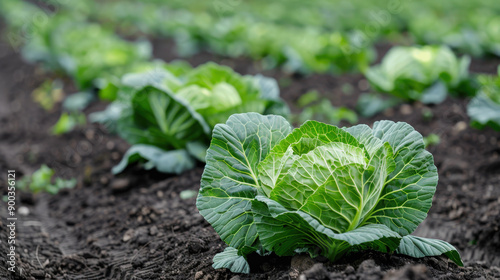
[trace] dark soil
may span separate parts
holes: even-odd
[[[462,269],[441,256],[419,259],[373,252],[353,254],[334,264],[305,256],[287,257],[250,255],[251,275],[238,275],[212,268],[212,257],[226,246],[195,208],[195,198],[182,200],[178,194],[184,190],[198,190],[203,165],[178,177],[142,170],[136,166],[115,177],[109,172],[129,146],[125,142],[98,125],[90,124],[63,136],[52,136],[49,130],[61,113],[60,105],[48,112],[32,101],[31,92],[45,80],[55,77],[23,62],[18,54],[6,44],[0,44],[0,171],[16,170],[16,177],[31,173],[44,163],[55,169],[57,176],[79,179],[75,189],[63,190],[57,195],[17,193],[17,203],[24,208],[17,211],[17,269],[15,274],[6,271],[5,257],[7,252],[6,204],[0,203],[1,224],[0,237],[0,279],[233,279],[500,279],[500,133],[488,129],[481,131],[470,128],[466,110],[468,100],[450,99],[440,105],[429,107],[419,104],[401,105],[369,119],[360,119],[361,123],[371,124],[380,118],[408,122],[424,135],[437,133],[442,143],[430,148],[441,177],[428,218],[416,231],[416,235],[447,240],[459,249],[466,264]],[[340,76],[324,75],[299,76],[282,73],[278,70],[262,71],[259,64],[243,58],[229,59],[202,52],[188,60],[194,65],[212,61],[231,66],[242,74],[263,73],[280,81],[282,95],[295,111],[294,103],[300,95],[311,89],[316,89],[336,105],[354,108],[358,95],[368,90],[368,84],[359,73]],[[169,61],[178,57],[170,41],[154,40],[155,57]],[[494,73],[499,60],[475,60],[472,69]],[[63,79],[66,93],[76,92],[70,80]],[[105,103],[95,103],[85,113],[104,109]],[[431,110],[433,117],[426,121],[421,114],[423,110]],[[349,94],[344,93],[345,84],[352,85]],[[5,193],[6,180],[0,182]]]

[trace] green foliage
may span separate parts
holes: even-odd
[[[440,139],[439,135],[432,133],[427,136],[423,138],[424,143],[425,147],[434,146],[439,144],[440,143]]]
[[[362,94],[359,98],[356,106],[356,110],[360,113],[361,116],[366,117],[371,117],[385,110],[395,106],[400,103],[400,100],[396,98],[384,98],[377,94],[369,93],[365,93],[367,94]]]
[[[143,34],[173,38],[176,42],[178,54],[186,56],[207,48],[212,52],[231,57],[246,56],[262,61],[262,65],[267,68],[281,66],[288,71],[307,72],[331,72],[364,71],[374,58],[373,44],[380,41],[398,43],[410,36],[418,44],[441,44],[475,56],[489,54],[500,55],[499,6],[495,0],[461,1],[448,1],[443,3],[429,0],[415,2],[407,1],[320,0],[306,2],[285,0],[267,1],[209,1],[203,2],[191,0],[157,1],[100,1],[56,2],[60,10],[56,16],[23,1],[3,0],[0,4],[0,12],[12,30],[8,39],[13,45],[20,46],[25,39],[36,37],[37,42],[30,52],[43,53],[45,48],[35,46],[49,43],[51,39],[44,42],[36,33],[46,33],[46,17],[58,18],[65,14],[74,22],[61,21],[61,25],[69,26],[53,32],[65,33],[69,29],[74,29],[74,33],[89,34],[77,25],[83,18],[90,18],[123,34],[135,37]],[[74,48],[94,47],[107,48],[116,43],[94,43],[94,37],[100,37],[101,31],[96,31],[96,35],[81,44],[75,44]],[[91,55],[97,57],[109,57],[104,53]],[[118,53],[129,50],[120,45]],[[27,29],[29,34],[23,35]]]
[[[425,103],[431,103],[436,104],[444,101],[448,92],[453,95],[473,95],[475,92],[468,83],[470,83],[468,69],[470,62],[470,58],[466,56],[458,59],[448,47],[440,46],[425,46],[421,47],[394,47],[388,52],[379,65],[372,67],[365,73],[367,78],[375,89],[380,92],[391,94],[406,101],[414,101],[419,100]]]
[[[434,115],[431,109],[430,109],[426,107],[425,106],[422,110],[422,118],[426,121],[430,121],[434,116]]]
[[[460,256],[458,252],[454,247],[447,243],[443,241],[434,239],[423,238],[415,236],[408,235],[403,237],[399,246],[395,253],[407,255],[418,258],[428,256],[444,254],[445,255],[459,265],[463,266]]]
[[[357,113],[345,107],[334,107],[329,100],[325,98],[321,98],[317,91],[313,90],[308,92],[300,97],[297,102],[297,105],[303,109],[301,113],[294,116],[295,120],[301,123],[307,120],[315,120],[335,125],[338,125],[342,120],[349,122],[350,124],[354,124],[358,122],[358,118]]]
[[[197,196],[198,192],[193,190],[184,190],[179,193],[179,197],[184,200],[193,198]]]
[[[232,115],[225,124],[219,124],[214,128],[212,141],[207,153],[207,162],[202,178],[197,204],[199,211],[228,245],[235,249],[228,249],[214,258],[214,268],[226,267],[235,272],[248,272],[247,266],[240,264],[245,256],[251,252],[273,251],[278,255],[293,255],[299,252],[308,252],[311,256],[322,255],[334,261],[350,252],[369,249],[385,252],[399,252],[414,257],[432,256],[444,254],[458,264],[462,265],[458,252],[450,245],[442,241],[409,236],[424,219],[431,205],[438,179],[437,171],[431,154],[425,150],[422,136],[408,124],[385,121],[376,122],[373,128],[363,125],[341,128],[315,121],[308,121],[295,130],[284,118],[277,116],[264,116],[254,113]]]
[[[208,48],[212,52],[232,57],[245,55],[257,60],[262,60],[262,64],[267,68],[282,66],[285,70],[293,72],[340,72],[365,70],[373,59],[375,54],[371,45],[366,45],[366,40],[371,42],[373,38],[367,38],[359,33],[336,30],[339,21],[332,22],[333,16],[317,12],[317,8],[326,9],[340,15],[325,2],[313,10],[305,12],[307,17],[291,15],[290,13],[283,14],[283,8],[289,9],[283,2],[274,6],[270,9],[281,12],[271,16],[272,20],[265,19],[262,14],[268,3],[247,4],[242,2],[237,5],[253,6],[251,12],[245,8],[239,8],[233,11],[247,11],[243,14],[237,13],[218,13],[218,5],[211,2],[203,3],[191,1],[180,2],[178,1],[162,2],[124,1],[119,2],[96,3],[93,8],[92,15],[101,20],[110,22],[131,33],[144,33],[172,37],[176,40],[178,53],[182,56],[191,55],[203,48]],[[305,19],[317,21],[312,25],[303,25]],[[318,22],[318,13],[325,19],[322,23]],[[328,28],[322,27],[327,22]],[[347,15],[341,15],[345,19]],[[295,18],[292,23],[291,17]]]
[[[217,254],[214,258],[214,263],[213,267],[216,269],[221,268],[227,268],[234,272],[245,273],[250,273],[250,269],[249,265],[244,257],[238,255],[238,250],[232,247],[228,247],[221,253]]]
[[[62,90],[62,84],[60,80],[56,80],[52,81],[48,80],[41,85],[32,92],[33,100],[38,103],[41,107],[47,111],[53,110],[54,105],[62,100],[64,94]]]
[[[471,125],[476,128],[481,129],[487,126],[489,126],[496,130],[500,131],[500,68],[499,66],[498,76],[482,75],[478,76],[478,81],[480,85],[480,89],[476,97],[474,97],[468,105],[467,111],[469,116],[471,119]]]
[[[212,63],[202,65],[194,69],[176,68],[175,74],[170,71],[171,67],[156,61],[155,70],[126,74],[117,84],[117,99],[106,111],[91,115],[91,120],[104,123],[123,138],[133,145],[118,166],[113,169],[114,174],[123,171],[129,163],[147,160],[145,167],[154,167],[162,172],[179,173],[194,166],[197,160],[204,161],[212,128],[218,123],[224,123],[233,113],[254,112],[268,114],[289,115],[289,108],[279,96],[279,89],[275,80],[261,76],[241,76],[229,68]]]
[[[96,78],[112,74],[120,75],[125,72],[130,65],[148,59],[150,55],[150,46],[146,43],[132,43],[122,40],[110,31],[103,28],[97,24],[86,22],[71,15],[57,14],[47,21],[45,25],[39,25],[39,29],[23,48],[23,56],[30,61],[41,62],[52,70],[60,70],[72,76],[80,90],[91,87],[93,82]]]
[[[403,32],[420,44],[442,44],[476,56],[488,54],[500,55],[498,26],[500,9],[495,0],[434,2],[430,0],[413,1],[382,1],[342,0],[330,1],[326,0],[300,1],[281,0],[271,1],[227,1],[203,2],[191,0],[175,1],[127,1],[87,1],[85,9],[78,5],[66,5],[69,10],[84,11],[103,22],[116,26],[122,32],[128,34],[148,34],[171,37],[176,40],[179,54],[190,55],[205,47],[213,52],[232,57],[244,55],[261,60],[266,68],[280,65],[290,70],[323,72],[326,68],[335,71],[350,69],[363,70],[372,56],[370,48],[377,41],[399,43],[407,37]]]
[[[500,30],[498,27],[500,23],[499,9],[498,5],[492,6],[493,1],[483,1],[478,2],[462,1],[452,1],[432,11],[428,8],[426,14],[421,16],[420,20],[414,20],[410,22],[409,27],[410,33],[417,43],[430,44],[444,44],[458,50],[463,53],[467,53],[476,56],[483,56],[487,54],[500,55]]]
[[[179,174],[186,170],[192,169],[196,164],[195,160],[186,150],[182,149],[167,151],[151,145],[137,144],[129,148],[118,165],[113,167],[112,172],[115,174],[122,172],[130,163],[147,160],[143,165],[143,168],[147,170],[154,168],[161,172]]]
[[[82,126],[86,124],[86,118],[84,114],[79,112],[74,112],[66,113],[68,112],[63,112],[60,117],[56,124],[53,126],[51,132],[55,135],[59,135],[67,133],[71,131],[75,128],[79,126]]]
[[[95,98],[95,94],[89,91],[83,91],[81,92],[75,93],[69,96],[64,100],[63,105],[63,109],[68,110],[66,111],[74,112],[83,111]]]
[[[289,115],[289,109],[280,97],[276,81],[262,76],[241,76],[229,68],[210,63],[192,69],[187,63],[177,62],[149,61],[151,51],[148,43],[143,42],[133,43],[119,38],[111,30],[96,23],[87,21],[88,14],[80,12],[80,8],[88,12],[95,7],[92,1],[71,5],[62,4],[65,9],[53,14],[39,9],[28,3],[17,3],[7,0],[1,4],[8,11],[7,20],[15,28],[24,28],[11,13],[27,18],[31,16],[22,12],[24,8],[30,11],[32,17],[36,14],[42,14],[46,20],[40,22],[28,21],[24,24],[34,31],[25,39],[22,54],[29,61],[40,62],[50,70],[61,71],[73,78],[82,91],[67,97],[62,106],[71,113],[63,113],[51,132],[61,134],[85,123],[85,117],[76,111],[83,110],[94,98],[96,88],[100,98],[114,102],[105,111],[91,116],[91,120],[103,122],[112,130],[133,145],[118,165],[112,170],[120,173],[130,162],[145,161],[144,168],[155,168],[162,172],[178,173],[195,166],[197,160],[204,161],[212,128],[218,123],[224,123],[232,113],[255,112],[267,114]],[[175,23],[176,16],[167,22]]]
[[[55,172],[52,169],[45,165],[43,165],[30,176],[25,176],[18,182],[17,187],[22,190],[26,191],[30,191],[34,193],[42,192],[46,192],[52,194],[58,193],[60,189],[67,188],[73,188],[77,182],[75,178],[69,180],[65,180],[60,178],[55,178],[55,180],[51,180]],[[54,181],[54,183],[51,182]]]

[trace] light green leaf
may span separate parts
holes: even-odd
[[[196,196],[197,196],[198,192],[193,190],[185,190],[180,192],[179,197],[184,200],[192,198]]]
[[[246,273],[246,274],[250,273],[250,268],[248,263],[245,258],[245,257],[238,255],[238,250],[231,247],[227,247],[224,251],[215,255],[213,261],[214,261],[213,265],[212,265],[214,269],[226,268],[230,270],[231,272],[236,273]]]
[[[212,90],[211,103],[212,108],[214,108],[219,111],[223,111],[229,109],[242,104],[242,101],[240,95],[232,85],[225,82],[222,82],[215,85]]]
[[[220,83],[226,83],[232,86],[240,94],[254,94],[259,90],[253,86],[253,82],[251,77],[246,78],[233,71],[231,68],[210,62],[198,67],[189,72],[186,76],[185,86],[192,85],[196,85],[211,90]]]
[[[407,255],[416,258],[422,258],[428,256],[438,256],[444,254],[451,260],[460,266],[464,266],[459,253],[453,246],[446,242],[441,240],[425,238],[409,235],[402,238],[399,246],[395,253]]]
[[[297,106],[301,108],[303,108],[312,104],[320,100],[322,98],[317,90],[311,90],[306,93],[301,95],[297,101]]]
[[[357,113],[345,107],[335,107],[332,105],[330,100],[324,98],[316,104],[310,105],[305,108],[300,114],[296,116],[300,122],[304,122],[311,119],[335,125],[339,124],[343,120],[344,120],[352,124],[357,123],[358,119]]]
[[[349,128],[342,128],[347,132],[356,139],[362,145],[363,145],[366,150],[370,156],[374,155],[376,151],[377,151],[385,144],[380,139],[374,136],[370,127],[364,124],[360,124]]]
[[[86,119],[85,115],[79,112],[75,112],[69,113],[63,112],[60,117],[56,124],[52,127],[52,134],[57,135],[59,135],[67,133],[71,131],[76,127],[84,125],[86,123]]]
[[[137,73],[127,73],[121,78],[121,82],[123,85],[137,89],[143,88],[147,86],[152,86],[163,89],[163,90],[167,90],[164,85],[166,80],[171,82],[180,83],[177,78],[167,71],[158,67],[143,72]]]
[[[156,168],[159,172],[179,174],[187,170],[194,168],[196,162],[194,158],[192,158],[186,150],[177,150],[167,151],[151,145],[138,144],[129,148],[118,165],[114,166],[112,170],[113,174],[116,174],[121,172],[131,163],[144,159],[148,161],[146,164],[151,168]]]
[[[181,89],[174,94],[187,102],[193,109],[198,110],[209,108],[211,105],[211,92],[207,89],[201,87],[197,85],[192,85]]]
[[[264,116],[254,113],[232,115],[225,124],[219,124],[215,126],[210,147],[207,153],[207,164],[201,180],[201,187],[197,202],[197,206],[201,213],[212,225],[216,231],[227,244],[239,250],[245,247],[252,247],[257,238],[257,234],[251,210],[251,202],[258,191],[257,166],[267,155],[271,149],[291,131],[291,126],[284,118],[277,116]]]
[[[471,58],[466,57],[458,58],[448,46],[414,46],[410,47],[396,46],[387,53],[380,64],[372,67],[366,72],[366,76],[374,88],[379,91],[384,93],[388,93],[407,101],[414,101],[419,100],[425,103],[431,103],[436,104],[442,102],[445,98],[449,88],[451,93],[459,90],[471,91],[471,89],[465,88],[460,85],[467,83],[469,78],[468,67]]]
[[[55,171],[44,164],[30,176],[25,176],[17,182],[17,188],[26,191],[30,191],[34,193],[45,192],[55,195],[63,188],[74,188],[78,181],[74,178],[67,180],[58,177],[54,179],[54,183],[52,183],[52,178],[55,173]]]
[[[362,174],[366,164],[364,150],[361,148],[352,146],[339,142],[333,142],[316,148],[296,159],[287,172],[276,184],[270,194],[270,198],[280,203],[287,208],[292,209],[300,209],[305,205],[307,200],[317,192],[320,192],[319,187],[326,183],[333,174],[343,166],[353,164],[358,164]],[[334,179],[341,174],[335,174]],[[351,183],[347,188],[353,187]],[[357,174],[353,176],[357,178]]]
[[[376,89],[385,92],[389,92],[393,90],[394,88],[394,81],[390,78],[388,74],[384,73],[379,67],[374,67],[369,69],[368,69],[365,74],[366,77],[370,82]]]
[[[280,178],[284,177],[291,165],[301,154],[306,153],[319,146],[332,142],[342,142],[359,147],[360,145],[354,137],[342,130],[336,127],[315,121],[309,121],[304,123],[301,127],[292,131],[288,136],[272,149],[269,155],[259,166],[259,178],[264,192],[268,195],[274,187]]]
[[[265,112],[265,103],[261,100],[250,100],[252,101],[247,101],[237,106],[228,109],[224,111],[220,111],[211,107],[205,110],[200,110],[200,112],[205,118],[209,124],[209,125],[214,126],[220,123],[225,123],[231,115],[236,114],[250,112]]]
[[[394,163],[392,159],[392,150],[388,144],[380,148],[370,161],[366,162],[364,150],[359,148],[340,143],[333,142],[319,147],[297,159],[283,179],[277,185],[271,193],[270,197],[287,208],[301,210],[313,216],[325,226],[331,228],[334,232],[339,233],[350,231],[358,227],[366,217],[369,211],[377,202],[384,187],[387,176],[394,168]]]

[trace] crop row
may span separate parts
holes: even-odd
[[[271,5],[278,12],[257,14],[263,4],[259,1],[248,4],[231,2],[234,8],[223,15],[212,15],[203,11],[180,12],[184,6],[195,10],[192,2],[172,1],[170,9],[162,10],[154,0],[136,11],[137,3],[125,2],[118,13],[115,2],[104,2],[103,6],[86,2],[52,13],[22,1],[7,0],[0,4],[1,11],[9,26],[11,43],[18,42],[25,60],[42,64],[47,69],[71,77],[81,92],[68,97],[62,106],[71,114],[64,114],[59,123],[64,132],[78,121],[72,118],[96,97],[111,102],[106,110],[88,116],[92,121],[101,122],[132,145],[113,172],[122,172],[130,163],[141,161],[145,169],[155,168],[161,172],[180,173],[195,166],[197,160],[206,162],[197,203],[200,212],[230,247],[214,257],[214,268],[227,268],[234,272],[250,272],[246,257],[249,253],[287,255],[307,252],[313,257],[321,255],[333,261],[350,252],[367,249],[404,254],[414,257],[446,255],[458,265],[463,265],[458,250],[444,241],[410,236],[427,215],[438,182],[437,169],[421,135],[406,123],[378,122],[371,128],[365,125],[342,128],[310,120],[295,130],[286,119],[290,114],[288,107],[281,98],[277,81],[260,75],[240,75],[228,67],[210,63],[193,68],[182,60],[169,63],[151,58],[151,45],[145,40],[134,42],[123,40],[111,30],[89,19],[139,26],[143,32],[189,39],[177,41],[182,49],[205,44],[212,50],[230,56],[248,55],[257,59],[265,59],[268,66],[282,65],[292,72],[337,72],[361,70],[376,92],[390,95],[390,99],[381,99],[375,95],[363,95],[357,108],[365,117],[400,102],[441,103],[448,97],[473,97],[468,109],[473,125],[479,127],[487,125],[500,130],[500,76],[473,75],[468,71],[470,60],[468,56],[459,57],[447,46],[393,47],[378,65],[369,66],[373,53],[371,44],[356,45],[354,39],[360,33],[346,31],[357,25],[341,17],[346,26],[321,25],[312,12],[322,10],[322,16],[333,16],[326,2],[316,0],[302,14],[307,25],[301,24],[300,18],[285,16],[283,3]],[[45,166],[37,175],[50,182],[53,172]],[[50,188],[53,193],[71,183],[60,181]],[[384,35],[395,31],[385,26]],[[235,9],[247,11],[242,17]],[[352,2],[356,10],[361,3]],[[370,10],[359,9],[362,15]],[[405,25],[411,29],[412,20]],[[406,12],[392,12],[401,16]],[[165,11],[169,17],[164,22]]]
[[[456,0],[442,3],[428,0],[415,2],[406,0],[372,1],[314,0],[303,6],[300,1],[245,1],[223,0],[202,2],[189,0],[185,1],[119,1],[85,1],[67,8],[87,11],[92,18],[118,27],[124,32],[130,34],[138,32],[175,38],[180,55],[189,55],[205,47],[216,53],[231,56],[245,55],[262,61],[267,68],[282,65],[287,71],[316,72],[327,72],[364,71],[374,59],[373,46],[376,42],[384,41],[397,42],[412,41],[419,44],[443,44],[460,51],[476,56],[492,54],[500,56],[500,15],[500,9],[495,0],[467,1]],[[410,36],[401,36],[406,32]]]
[[[226,67],[208,64],[193,69],[186,63],[179,61],[171,63],[151,59],[151,45],[146,41],[129,42],[122,39],[100,24],[88,22],[85,16],[72,10],[55,13],[49,13],[27,3],[16,1],[4,1],[1,8],[13,34],[25,31],[22,53],[28,61],[39,62],[52,71],[58,71],[72,77],[81,92],[72,96],[65,101],[65,108],[71,111],[84,108],[97,94],[103,100],[114,101],[106,111],[92,115],[90,120],[102,122],[133,145],[115,171],[119,172],[129,163],[142,158],[147,160],[149,168],[155,167],[164,172],[180,172],[195,165],[194,159],[203,160],[211,129],[218,123],[223,123],[232,113],[255,112],[288,115],[288,108],[279,97],[279,89],[275,80],[258,75],[253,77],[240,75]],[[395,96],[387,101],[371,94],[361,96],[357,106],[360,113],[367,117],[401,101],[410,102],[418,101],[429,104],[436,104],[444,101],[448,93],[453,96],[475,96],[479,88],[480,94],[470,103],[469,110],[473,124],[478,127],[489,125],[497,128],[500,122],[499,79],[483,75],[475,78],[468,71],[470,60],[466,55],[459,59],[449,48],[442,46],[425,46],[421,47],[395,47],[389,51],[380,64],[366,68],[365,75],[375,91]],[[264,38],[267,43],[279,42],[280,31],[273,30],[273,22],[280,22],[277,18],[267,20],[262,28],[274,38]],[[79,122],[78,115],[64,114],[56,127],[63,132]],[[145,17],[139,13],[134,13],[141,22],[134,22],[137,26],[160,19]],[[353,112],[335,111],[352,122],[356,120]],[[183,164],[165,166],[164,162],[172,162],[173,157]],[[173,25],[178,24],[177,13],[167,21]],[[160,25],[172,32],[181,27],[177,26]],[[328,63],[339,62],[333,57],[324,57]],[[314,50],[302,49],[308,54],[318,55]],[[222,38],[215,36],[213,42],[224,43]],[[101,11],[111,9],[113,3],[108,3]],[[39,14],[46,15],[45,20],[36,20]],[[325,112],[334,110],[328,102]],[[211,26],[211,22],[203,22],[202,27]],[[191,30],[193,37],[201,31]],[[173,6],[186,4],[173,2]],[[311,110],[322,110],[320,106]],[[238,36],[234,41],[241,43]],[[338,47],[338,42],[332,45]]]

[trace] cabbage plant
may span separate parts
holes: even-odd
[[[180,65],[175,66],[157,61],[150,65],[151,69],[147,72],[141,67],[137,73],[125,74],[119,82],[111,81],[106,87],[106,92],[116,91],[109,96],[116,96],[116,100],[103,112],[91,115],[91,120],[104,123],[132,145],[118,165],[113,168],[114,174],[124,170],[128,164],[139,161],[145,161],[145,169],[155,168],[161,172],[178,174],[195,166],[197,160],[203,161],[210,141],[211,130],[216,124],[225,122],[234,113],[254,112],[269,114],[288,115],[289,108],[279,95],[279,87],[274,79],[258,75],[252,76],[248,75],[242,76],[235,72],[231,68],[213,63],[207,63],[192,69]]]
[[[148,41],[129,42],[120,38],[107,29],[98,24],[85,21],[81,16],[72,14],[58,13],[51,17],[49,21],[44,21],[39,25],[33,26],[37,32],[33,32],[23,47],[22,52],[23,57],[31,62],[41,62],[46,67],[55,71],[61,71],[71,76],[80,90],[92,89],[95,80],[103,76],[112,74],[117,75],[123,75],[135,64],[149,60],[151,53],[151,47]]]
[[[393,95],[405,101],[421,101],[425,103],[437,104],[443,102],[449,92],[454,95],[473,95],[476,91],[470,83],[468,68],[470,63],[470,57],[466,56],[459,58],[446,46],[436,46],[406,47],[398,46],[391,49],[384,57],[381,63],[368,69],[365,74],[367,78],[375,90]]]
[[[454,247],[444,241],[419,237],[410,235],[425,218],[430,207],[438,180],[438,173],[431,154],[425,150],[422,135],[406,123],[387,121],[376,122],[372,128],[366,125],[358,125],[348,128],[342,128],[314,121],[307,121],[299,128],[294,129],[283,117],[271,115],[265,116],[255,113],[232,115],[226,123],[215,125],[210,147],[207,152],[206,164],[197,201],[199,211],[229,246],[226,250],[214,257],[214,268],[228,268],[234,272],[250,272],[246,256],[254,251],[262,255],[273,252],[280,256],[287,256],[307,252],[313,257],[321,255],[333,261],[350,252],[370,249],[388,253],[393,252],[414,257],[434,256],[444,254],[459,265],[463,265],[458,252]]]
[[[500,131],[500,67],[498,67],[498,76],[484,75],[479,75],[478,80],[480,88],[477,94],[468,105],[467,110],[468,114],[471,119],[471,125],[476,128],[481,129],[487,126],[489,126],[496,130]]]

